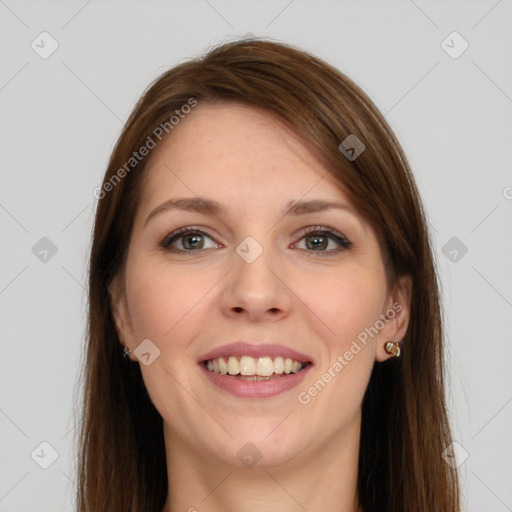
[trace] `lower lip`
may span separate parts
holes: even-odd
[[[244,398],[266,398],[276,396],[291,389],[300,383],[313,365],[309,364],[304,369],[297,373],[268,380],[254,381],[246,381],[227,375],[221,374],[217,374],[206,369],[202,363],[198,365],[212,383],[218,387],[236,396]]]

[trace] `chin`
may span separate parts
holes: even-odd
[[[269,422],[254,423],[248,428],[240,429],[236,432],[229,430],[233,437],[226,440],[224,447],[219,450],[219,444],[212,448],[214,455],[227,464],[236,466],[241,468],[245,467],[249,468],[268,469],[282,466],[291,461],[304,452],[304,444],[302,436],[292,434],[289,427],[281,429],[282,425],[276,429],[277,422],[273,420],[271,428],[268,428]]]

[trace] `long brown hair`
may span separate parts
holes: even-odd
[[[112,153],[97,205],[89,269],[89,303],[86,352],[83,367],[83,400],[78,443],[78,484],[77,507],[80,512],[161,511],[167,496],[167,475],[162,419],[146,391],[139,365],[124,360],[111,313],[109,284],[123,268],[148,156],[131,162],[132,153],[156,138],[155,130],[164,125],[172,137],[171,115],[194,102],[235,101],[265,110],[290,126],[316,150],[334,178],[348,192],[353,203],[376,230],[385,259],[389,286],[394,287],[402,274],[412,276],[411,314],[400,358],[375,365],[363,400],[358,477],[358,495],[362,511],[425,512],[456,512],[460,510],[460,489],[457,471],[443,461],[441,454],[452,442],[445,398],[442,319],[437,277],[424,212],[408,162],[392,130],[368,96],[340,71],[309,53],[273,40],[252,39],[220,44],[195,59],[179,64],[156,79],[135,106]],[[351,133],[364,143],[365,151],[352,161],[338,147]]]

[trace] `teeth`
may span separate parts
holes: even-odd
[[[258,358],[256,371],[255,374],[262,376],[271,376],[274,372],[274,365],[273,360],[269,357],[265,357],[261,358]]]
[[[238,359],[232,356],[230,356],[228,360],[228,364],[227,365],[228,369],[228,373],[231,375],[236,375],[240,373],[240,367]]]
[[[227,374],[228,372],[228,366],[224,358],[219,358],[218,360],[220,373],[223,374]]]
[[[245,376],[254,375],[256,374],[256,362],[254,358],[246,356],[242,356],[240,360],[239,366],[240,370],[240,374]]]
[[[254,358],[250,356],[241,356],[239,360],[236,356],[229,356],[227,360],[223,357],[207,361],[206,366],[208,370],[218,374],[228,374],[234,376],[238,375],[245,376],[253,376],[268,377],[274,374],[279,375],[283,374],[298,373],[304,366],[301,362],[279,356],[274,359],[267,357]]]

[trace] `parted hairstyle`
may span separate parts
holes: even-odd
[[[199,103],[225,101],[236,102],[262,109],[286,123],[316,150],[332,177],[342,186],[361,215],[375,228],[384,259],[389,289],[394,289],[400,276],[408,274],[412,279],[411,309],[408,328],[403,340],[401,357],[375,364],[363,399],[357,487],[359,502],[364,512],[460,512],[460,485],[457,471],[444,461],[441,454],[452,442],[445,393],[445,363],[439,281],[431,247],[425,213],[407,159],[393,131],[369,97],[338,69],[308,52],[274,40],[253,38],[219,44],[163,73],[146,90],[133,109],[111,155],[97,203],[88,274],[88,311],[86,341],[80,378],[80,426],[77,430],[77,511],[82,512],[153,512],[162,510],[167,494],[167,473],[162,419],[148,395],[139,366],[122,357],[121,345],[114,326],[109,288],[114,277],[124,269],[133,222],[150,153],[136,162],[130,160],[137,151],[164,126],[167,135],[170,117],[193,99]],[[365,150],[352,161],[339,149],[340,143],[352,134],[365,144]]]

